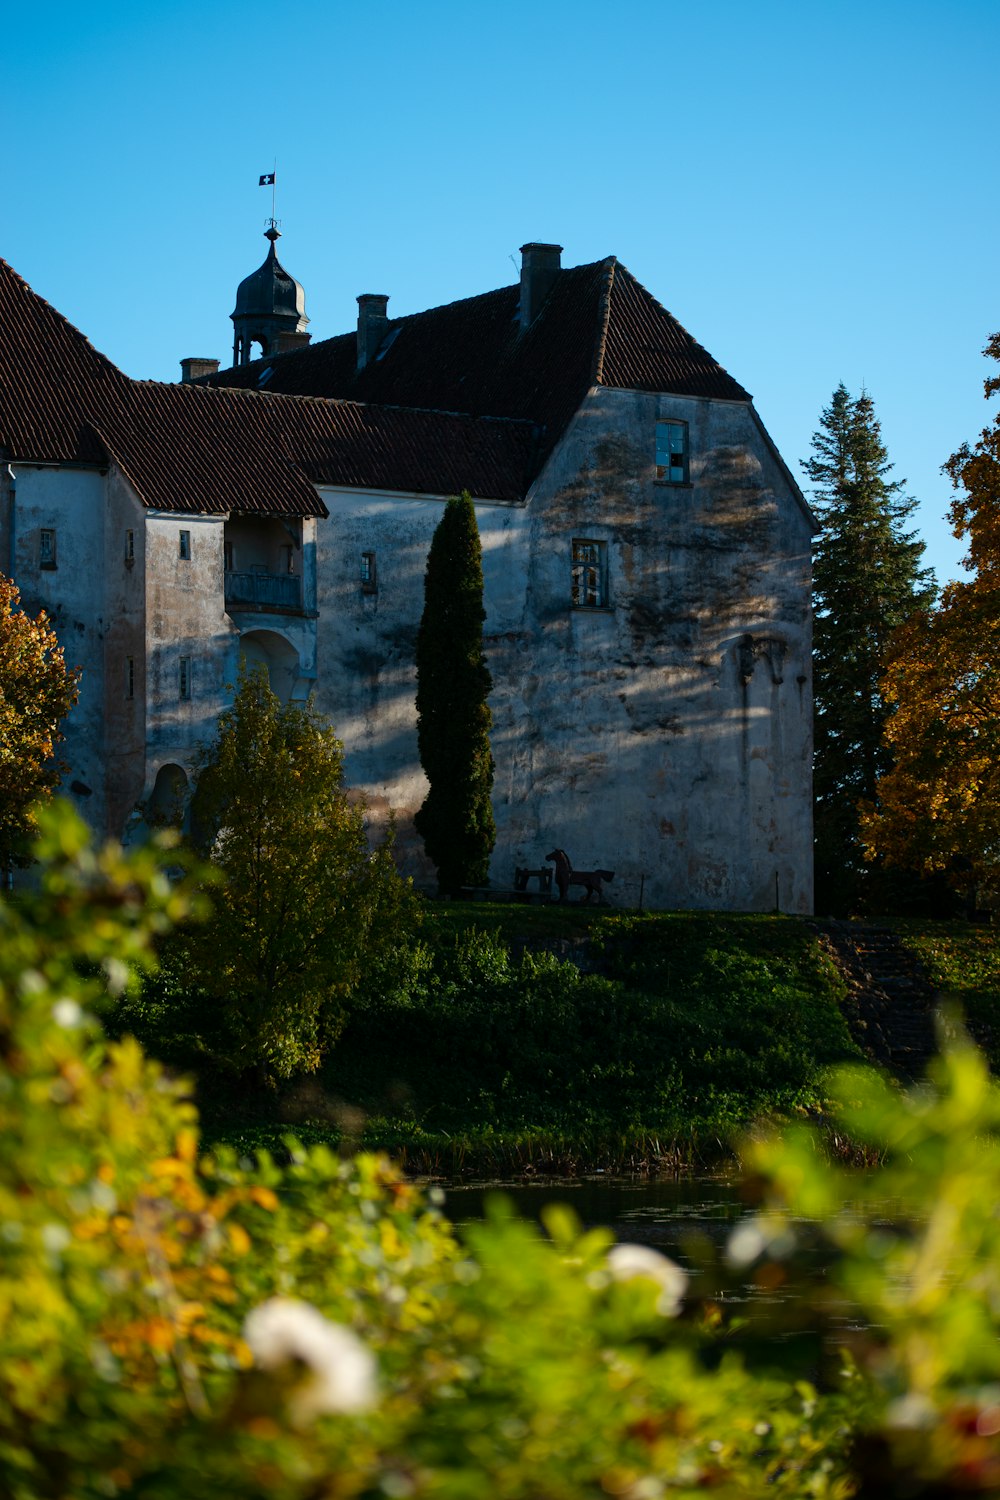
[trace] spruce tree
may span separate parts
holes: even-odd
[[[483,582],[481,548],[472,497],[465,493],[447,504],[432,541],[425,574],[425,602],[417,643],[418,752],[430,788],[414,822],[437,872],[441,892],[455,895],[461,887],[485,885],[495,834],[491,797],[494,767],[489,738],[492,719],[487,700],[492,685],[483,650]]]
[[[841,383],[824,412],[812,441],[813,455],[803,465],[813,485],[813,501],[822,527],[814,558],[815,828],[817,910],[839,914],[863,906],[871,868],[865,866],[859,830],[859,802],[875,800],[878,779],[890,769],[893,760],[882,736],[888,713],[881,688],[892,634],[914,611],[929,608],[934,596],[933,572],[919,567],[924,544],[904,527],[917,502],[904,494],[902,482],[888,478],[892,469],[870,396],[865,391],[855,400]]]

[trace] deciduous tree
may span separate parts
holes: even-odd
[[[64,653],[44,611],[33,619],[21,608],[19,590],[10,580],[0,575],[0,867],[25,863],[27,844],[35,828],[30,806],[39,798],[49,796],[61,777],[53,753],[63,737],[60,724],[77,700],[78,674],[66,668]]]
[[[413,898],[394,868],[389,841],[369,850],[363,801],[351,798],[344,784],[342,746],[324,720],[308,705],[282,705],[270,689],[264,666],[241,674],[234,705],[221,718],[217,738],[198,777],[192,812],[198,842],[221,872],[225,887],[216,895],[214,918],[187,939],[197,976],[221,1016],[230,1061],[241,1073],[253,1067],[272,1078],[318,1067],[324,1046],[338,1030],[343,1000],[357,980],[368,955],[395,941],[414,918]]]
[[[489,736],[492,719],[487,700],[492,684],[483,649],[483,579],[480,541],[472,499],[467,493],[448,502],[431,544],[425,575],[425,603],[417,644],[417,677],[418,744],[421,762],[430,788],[414,822],[437,872],[441,891],[454,894],[463,886],[485,885],[496,832],[491,802],[494,768]]]
[[[933,596],[933,575],[919,566],[924,544],[904,528],[916,502],[903,494],[901,481],[890,480],[891,466],[870,395],[852,398],[842,383],[823,412],[805,469],[813,485],[813,499],[822,528],[816,549],[814,570],[815,824],[817,906],[824,911],[849,910],[862,899],[866,869],[859,829],[858,801],[874,797],[878,779],[892,763],[882,739],[887,710],[881,687],[891,635],[915,610],[925,612]]]
[[[878,804],[867,809],[863,830],[871,855],[922,873],[951,872],[958,884],[984,880],[995,885],[1000,865],[1000,412],[972,448],[966,443],[943,465],[957,490],[950,514],[955,535],[969,543],[965,561],[973,576],[947,585],[935,614],[914,620],[897,637],[882,688],[894,711],[886,726],[887,747],[895,762],[878,783]],[[1000,376],[993,375],[984,382],[987,400],[1000,391]],[[1000,362],[1000,336],[992,336],[984,353]]]

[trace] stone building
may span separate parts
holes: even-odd
[[[183,799],[193,756],[225,703],[239,655],[265,662],[282,697],[313,695],[346,744],[348,779],[365,793],[375,819],[396,813],[402,859],[422,882],[431,880],[410,820],[426,789],[416,755],[414,650],[426,553],[445,499],[466,488],[474,497],[482,538],[496,766],[494,884],[509,886],[516,865],[540,866],[553,846],[565,847],[576,866],[615,869],[609,896],[619,904],[808,912],[811,908],[810,512],[743,389],[615,259],[563,270],[559,246],[525,245],[519,284],[402,318],[389,317],[387,296],[361,295],[356,331],[311,343],[301,289],[277,261],[273,235],[267,258],[237,295],[233,369],[191,358],[179,386],[129,380],[0,262],[0,546],[29,606],[45,604],[85,679],[68,746],[72,789],[98,830],[121,834],[140,802],[165,807]]]

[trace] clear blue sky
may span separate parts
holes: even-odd
[[[1,255],[130,375],[172,380],[184,355],[231,356],[234,288],[263,258],[270,196],[256,181],[277,157],[281,259],[304,286],[314,339],[352,328],[360,291],[389,292],[391,313],[403,314],[514,281],[518,246],[529,239],[561,242],[569,265],[615,253],[754,396],[760,413],[794,472],[837,382],[871,391],[897,473],[921,503],[918,525],[941,579],[957,574],[961,552],[944,519],[951,494],[939,464],[988,420],[981,347],[999,324],[1000,201],[996,131],[1000,6],[996,0],[819,0],[687,0],[538,0],[532,5],[470,0],[269,3],[228,0],[8,6],[3,27]]]

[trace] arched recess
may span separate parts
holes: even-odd
[[[159,767],[152,791],[147,801],[145,822],[150,828],[168,827],[183,828],[188,820],[190,797],[190,786],[187,774],[181,766],[175,763],[168,763]]]
[[[299,654],[283,635],[270,630],[254,629],[241,634],[239,643],[241,658],[249,668],[261,663],[266,667],[271,689],[283,705],[289,703],[300,675]]]

